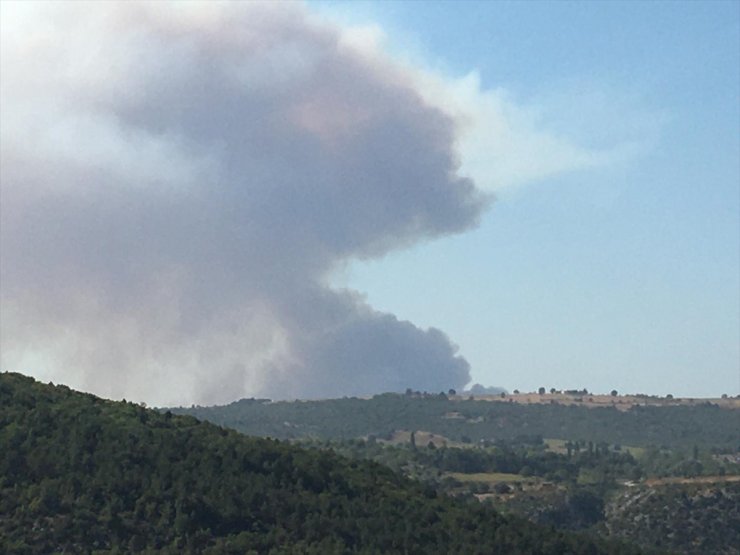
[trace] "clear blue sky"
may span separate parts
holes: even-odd
[[[365,292],[371,305],[423,326],[434,326],[446,331],[472,365],[473,381],[529,391],[540,386],[690,396],[740,394],[740,2],[515,2],[354,2],[345,4],[308,3],[312,7],[352,24],[376,24],[384,31],[388,52],[456,79],[477,70],[483,89],[503,89],[513,104],[537,109],[537,125],[588,149],[631,140],[642,141],[636,152],[617,161],[579,170],[565,171],[502,189],[478,229],[394,253],[379,261],[353,263],[335,282]]]

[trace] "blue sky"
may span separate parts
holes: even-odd
[[[356,262],[336,277],[335,283],[365,292],[371,305],[422,325],[443,328],[471,364],[473,381],[529,391],[539,386],[698,396],[740,393],[740,4],[733,2],[542,2],[356,2],[345,4],[309,3],[314,8],[346,24],[376,24],[382,31],[387,52],[455,80],[476,71],[482,90],[502,90],[512,104],[537,114],[534,125],[584,148],[607,148],[621,144],[637,145],[627,154],[589,167],[566,169],[494,190],[498,198],[475,231],[435,240],[373,261]]]

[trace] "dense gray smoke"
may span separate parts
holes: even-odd
[[[487,202],[470,181],[456,175],[455,124],[448,115],[424,103],[405,69],[346,40],[339,28],[313,18],[303,6],[292,4],[115,4],[93,2],[2,6],[2,147],[0,255],[2,369],[21,371],[105,395],[161,403],[216,403],[253,395],[277,398],[367,394],[386,390],[462,388],[469,380],[469,366],[443,332],[423,329],[372,309],[354,292],[332,290],[327,284],[332,271],[352,258],[375,257],[420,240],[473,227]]]

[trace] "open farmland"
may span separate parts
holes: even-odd
[[[527,393],[518,393],[491,395],[475,395],[473,399],[483,401],[513,403],[526,405],[541,404],[575,405],[591,408],[598,408],[613,407],[619,410],[626,411],[637,406],[665,407],[672,406],[693,406],[711,404],[723,408],[740,410],[740,398],[736,397],[704,398],[683,398],[652,396],[636,394],[630,395],[617,395],[582,393],[565,393],[561,392],[551,393],[525,392]],[[464,400],[470,397],[465,395],[455,395],[450,398],[456,400]]]

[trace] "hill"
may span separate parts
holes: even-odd
[[[307,450],[272,440],[252,438],[192,418],[148,410],[134,403],[108,401],[61,386],[45,385],[18,374],[0,373],[0,528],[0,549],[3,553],[98,552],[229,553],[635,553],[635,548],[555,531],[512,516],[503,516],[488,507],[449,498],[371,461],[351,460],[327,451]]]
[[[226,406],[177,409],[248,433],[287,438],[305,447],[328,448],[348,457],[373,460],[425,483],[442,493],[480,501],[507,515],[514,514],[534,522],[571,530],[585,530],[606,538],[624,538],[651,549],[667,548],[684,553],[735,553],[740,537],[737,513],[726,509],[740,499],[740,414],[736,399],[698,400],[629,396],[593,396],[579,392],[464,397],[444,394],[433,395],[410,392],[405,395],[386,394],[367,399],[356,398],[303,402],[273,402],[248,398]]]
[[[390,393],[376,396],[370,399],[350,398],[316,401],[272,402],[268,400],[244,399],[225,406],[170,409],[177,413],[188,414],[253,435],[290,439],[294,438],[349,439],[368,436],[391,437],[396,430],[422,430],[459,442],[466,440],[474,442],[515,439],[519,436],[536,436],[566,440],[647,447],[656,446],[687,450],[697,447],[736,450],[740,448],[740,410],[705,401],[662,405],[646,404],[617,404],[618,399],[611,399],[614,405],[584,407],[582,402],[572,400],[583,396],[564,396],[560,401],[553,395],[545,402],[529,402],[529,396],[524,396],[515,403],[512,396],[497,399],[503,402],[436,395],[403,395]]]
[[[606,504],[604,526],[610,536],[624,538],[646,546],[658,546],[662,548],[695,555],[714,554],[735,555],[740,552],[740,484],[737,480],[715,481],[708,479],[687,480],[654,483],[645,487],[629,488]]]

